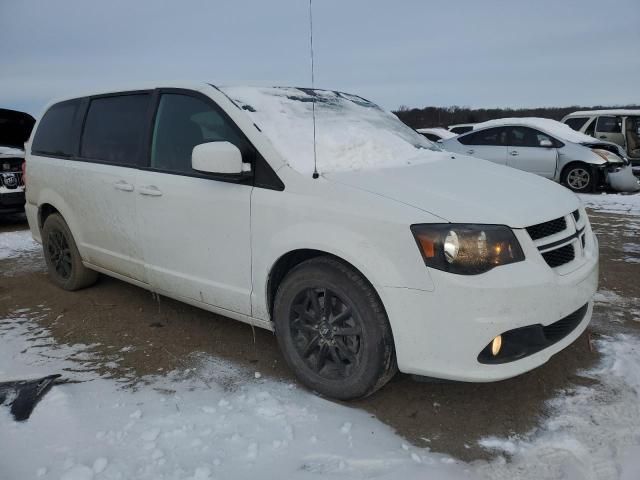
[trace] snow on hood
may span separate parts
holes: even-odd
[[[314,132],[312,116],[315,101],[316,131],[316,151],[318,171],[322,173],[417,164],[431,161],[440,157],[440,148],[404,124],[394,115],[363,98],[341,92],[285,87],[221,87],[220,89],[246,112],[252,120],[269,139],[291,167],[302,173],[311,174],[314,170]]]
[[[583,143],[593,143],[596,139],[590,136],[574,130],[564,123],[550,119],[535,117],[525,117],[523,118],[506,118],[491,120],[485,122],[479,123],[474,126],[474,130],[489,127],[512,125],[518,125],[527,126],[541,130],[553,136],[566,141],[580,144]]]
[[[0,159],[3,158],[12,158],[16,157],[20,158],[24,158],[25,154],[24,150],[19,149],[17,148],[0,146]]]
[[[324,176],[329,180],[371,192],[415,207],[453,223],[503,224],[513,228],[522,228],[566,215],[579,207],[580,201],[572,192],[550,180],[528,173],[475,158],[456,155],[453,159],[450,155],[442,161],[402,168],[391,168],[361,172],[337,172]]]
[[[457,134],[443,128],[439,128],[435,127],[437,128],[422,128],[416,129],[417,132],[422,133],[431,133],[439,136],[443,139],[448,139],[457,136]]]

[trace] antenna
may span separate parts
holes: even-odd
[[[313,94],[312,95],[312,108],[313,130],[313,143],[314,165],[314,171],[312,177],[316,180],[319,176],[317,169],[317,160],[316,137],[316,127],[315,104],[315,89],[314,66],[313,36],[313,25],[312,4],[312,0],[309,0],[309,16],[310,38],[310,47],[311,69],[311,85]]]

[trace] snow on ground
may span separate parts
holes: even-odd
[[[0,233],[0,260],[17,257],[23,254],[39,250],[41,247],[33,239],[29,230],[22,230],[18,231]]]
[[[11,318],[0,319],[0,378],[59,372],[82,383],[54,386],[37,407],[28,422],[16,423],[10,416],[7,408],[0,408],[0,478],[14,479],[47,478],[69,480],[94,479],[198,479],[221,478],[246,479],[265,478],[385,478],[456,479],[474,478],[469,468],[448,457],[409,446],[386,426],[363,411],[339,405],[282,382],[274,381],[211,359],[201,359],[194,367],[145,380],[134,388],[119,386],[117,380],[100,377],[93,372],[95,357],[90,346],[55,344],[46,330],[39,327],[35,320],[43,310],[12,312]]]
[[[601,194],[580,194],[578,195],[586,207],[590,208],[598,212],[607,213],[640,215],[640,194],[623,195],[617,194],[610,194],[605,193]]]

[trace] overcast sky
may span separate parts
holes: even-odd
[[[359,94],[390,109],[404,105],[415,107],[431,105],[504,106],[519,107],[640,103],[640,0],[433,1],[423,0],[314,0],[316,86]],[[221,84],[280,85],[310,86],[308,12],[308,0],[223,0],[182,1],[0,0],[0,107],[19,109],[35,114],[53,97],[131,82],[162,79],[196,79]]]

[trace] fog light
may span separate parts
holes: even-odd
[[[502,343],[502,339],[501,335],[498,335],[498,336],[494,338],[491,344],[491,352],[493,356],[497,356],[499,353],[501,349]]]

